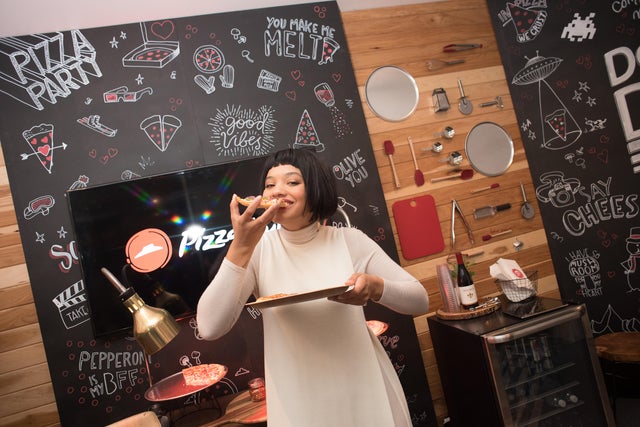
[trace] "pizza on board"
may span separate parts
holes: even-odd
[[[182,372],[186,386],[202,386],[214,384],[222,379],[226,375],[227,369],[225,366],[217,364],[203,364],[183,369]]]
[[[296,293],[278,293],[267,296],[265,296],[257,298],[256,302],[262,302],[281,298],[296,295]]]

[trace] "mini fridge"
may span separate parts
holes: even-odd
[[[427,318],[450,420],[451,427],[483,426],[551,426],[556,427],[615,426],[599,361],[596,354],[585,305],[568,305],[556,299],[537,297],[530,302],[516,304],[502,299],[502,308],[492,313],[466,320],[444,320],[435,315]]]

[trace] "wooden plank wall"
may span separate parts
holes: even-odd
[[[364,85],[369,74],[379,66],[392,65],[402,67],[416,78],[421,98],[416,113],[403,122],[390,122],[379,119],[365,106],[365,113],[389,212],[394,202],[428,193],[435,198],[446,246],[442,253],[409,261],[401,257],[402,265],[423,283],[431,299],[430,316],[441,306],[435,266],[446,261],[449,251],[449,232],[451,224],[451,198],[456,198],[467,215],[476,236],[476,245],[470,245],[459,218],[456,223],[459,248],[468,253],[482,253],[473,258],[470,265],[480,297],[497,294],[497,288],[488,275],[489,265],[499,257],[515,259],[524,267],[538,270],[540,292],[557,296],[558,292],[545,234],[539,214],[529,222],[520,217],[521,193],[519,183],[524,182],[529,199],[538,211],[529,170],[487,9],[484,0],[457,0],[343,13],[343,20],[363,105],[365,101]],[[0,153],[0,402],[0,427],[60,425],[23,253],[4,160]],[[515,141],[515,160],[506,173],[495,179],[476,174],[471,181],[453,180],[431,185],[430,178],[444,175],[450,167],[440,159],[455,150],[464,153],[464,137],[474,125],[484,121],[494,122],[504,127]],[[446,408],[425,315],[415,319],[426,372],[440,426],[446,414]],[[489,220],[475,221],[470,214],[475,207],[498,204],[509,200],[514,207]],[[453,126],[457,135],[449,142],[443,142],[445,149],[442,155],[424,154],[421,149],[443,139],[435,137],[446,126]],[[433,88],[445,88],[452,106],[450,111],[435,113],[431,96]],[[401,184],[401,189],[395,189],[388,157],[382,148],[385,139],[393,140],[396,150],[394,158]],[[426,185],[419,187],[414,184],[414,167],[406,137],[413,137],[420,168],[425,173]],[[475,106],[472,115],[464,116],[457,109],[458,79],[462,80],[466,94]],[[433,71],[427,70],[426,61],[430,58],[443,59],[464,58],[465,63]],[[442,47],[448,43],[483,43],[483,48],[452,54],[442,53]],[[512,229],[513,233],[483,243],[479,236],[503,229]],[[500,94],[505,102],[505,109],[495,107],[479,108],[478,103],[492,100]],[[498,182],[498,189],[472,195],[469,190]],[[524,243],[524,248],[517,253],[511,244],[516,236]],[[400,247],[392,218],[396,243]]]
[[[451,199],[455,198],[468,218],[476,238],[476,244],[471,246],[459,217],[455,222],[457,248],[469,253],[483,253],[470,259],[470,266],[480,298],[497,294],[498,289],[489,275],[489,266],[499,257],[514,259],[526,269],[536,269],[540,277],[539,292],[558,297],[557,284],[525,154],[485,0],[457,0],[400,7],[343,13],[343,20],[358,84],[364,101],[364,86],[370,73],[380,66],[393,65],[403,68],[416,79],[420,93],[418,108],[414,115],[401,122],[390,122],[379,119],[365,105],[365,112],[389,213],[394,202],[429,193],[435,198],[446,247],[442,253],[410,261],[403,258],[400,250],[402,265],[423,283],[430,296],[430,316],[442,306],[435,268],[437,264],[445,263],[450,252]],[[445,175],[450,166],[440,160],[452,151],[464,152],[465,137],[473,126],[484,121],[494,122],[502,126],[514,140],[515,152],[513,163],[505,174],[491,178],[476,173],[471,181],[452,180],[431,184],[429,179]],[[446,415],[446,407],[425,315],[414,319],[436,412],[440,425]],[[490,219],[475,220],[471,214],[474,208],[486,205],[496,205],[509,202],[514,206]],[[444,88],[452,105],[449,111],[436,113],[432,100],[432,90],[440,87]],[[522,201],[520,182],[524,183],[529,201],[534,204],[537,214],[531,221],[521,218],[520,208]],[[467,117],[458,111],[458,79],[462,80],[465,94],[475,106],[473,112]],[[402,188],[396,189],[388,157],[382,145],[386,139],[393,140],[395,148],[394,160]],[[414,184],[414,166],[407,140],[412,137],[420,169],[424,172],[426,184],[420,187]],[[481,43],[483,48],[454,53],[442,53],[442,47],[451,43]],[[464,63],[432,71],[425,64],[430,59],[465,59]],[[435,135],[446,126],[454,127],[456,135],[449,143]],[[481,236],[503,229],[513,229],[511,234],[483,242]],[[423,154],[423,148],[429,149],[438,140],[444,145],[443,155]],[[505,101],[505,107],[479,107],[480,103],[493,100],[499,95]],[[499,182],[499,188],[475,194],[470,193],[471,189],[488,186]],[[512,244],[516,235],[524,244],[524,248],[517,253]],[[462,167],[470,167],[466,157]],[[395,220],[391,218],[395,233]],[[400,247],[396,233],[396,246]]]

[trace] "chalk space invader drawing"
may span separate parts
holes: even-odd
[[[561,37],[562,39],[568,38],[571,42],[575,41],[580,42],[586,39],[592,39],[595,34],[596,30],[593,20],[595,13],[590,13],[586,18],[582,19],[579,13],[575,13],[574,18],[568,25],[564,27]]]

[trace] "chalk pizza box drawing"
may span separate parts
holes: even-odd
[[[154,22],[151,26],[151,34],[158,39],[152,40],[149,39],[149,35],[145,23],[140,23],[143,43],[125,55],[122,60],[123,67],[141,67],[162,68],[178,56],[180,52],[179,42],[167,40],[174,32],[173,22],[169,21],[162,22]]]
[[[182,124],[181,120],[174,116],[170,115],[154,115],[147,118],[141,122],[140,127],[146,134],[148,137],[160,151],[164,152],[168,147],[175,134]]]

